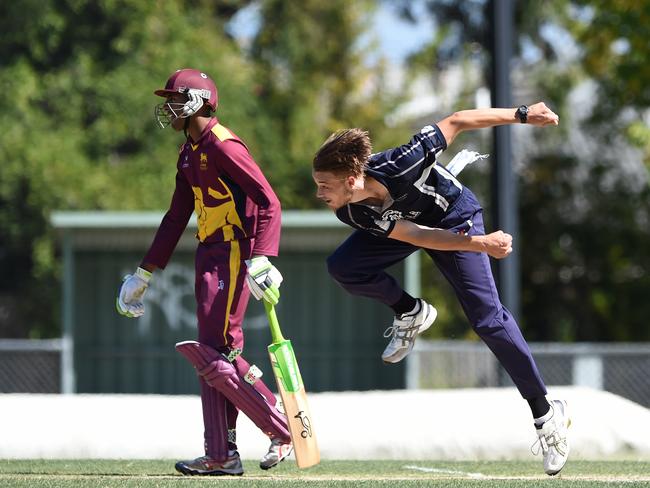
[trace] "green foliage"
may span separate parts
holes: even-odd
[[[534,98],[544,100],[560,114],[561,127],[536,131],[534,149],[524,160],[520,176],[520,233],[515,242],[521,254],[523,316],[520,322],[530,340],[607,340],[630,341],[650,339],[644,319],[649,313],[643,297],[650,293],[647,251],[650,241],[647,223],[650,217],[648,175],[640,167],[631,175],[626,159],[632,145],[641,149],[646,168],[650,168],[650,130],[646,119],[650,101],[650,42],[650,4],[636,1],[598,2],[591,0],[515,1],[516,44],[514,70],[524,82],[514,87],[516,92],[535,93]],[[451,2],[444,0],[428,0],[424,3],[440,28],[431,44],[412,56],[414,69],[443,69],[451,64],[474,62],[485,71],[484,86],[489,78],[489,1]],[[459,338],[468,329],[449,287],[434,278],[435,272],[424,273],[427,293],[441,310],[439,330],[430,333]],[[589,120],[583,123],[578,115],[585,107],[570,106],[569,94],[588,80],[597,87]],[[411,2],[392,0],[408,16],[414,17]],[[575,43],[576,58],[566,58],[571,43]],[[586,145],[570,144],[572,140],[588,141]],[[625,151],[611,154],[611,146]],[[582,139],[571,136],[582,132]]]
[[[312,155],[330,132],[349,125],[370,129],[377,151],[401,143],[411,132],[406,126],[386,127],[384,118],[402,99],[385,89],[386,66],[369,60],[374,45],[361,41],[376,1],[266,0],[259,2],[260,27],[249,51],[242,48],[228,35],[227,22],[251,1],[168,0],[153,3],[147,0],[27,0],[0,3],[0,86],[7,102],[0,114],[0,237],[0,336],[57,336],[58,270],[48,213],[55,209],[166,209],[173,189],[176,150],[183,136],[157,128],[151,115],[158,100],[152,93],[177,68],[192,66],[208,71],[219,87],[219,119],[245,140],[287,208],[316,207],[310,165]],[[524,325],[529,337],[543,339],[627,340],[648,339],[643,298],[650,292],[647,257],[648,185],[632,185],[617,169],[618,163],[597,150],[595,160],[585,161],[563,145],[576,125],[566,97],[574,86],[589,78],[596,82],[598,99],[589,125],[581,129],[602,136],[603,146],[626,140],[641,150],[650,167],[650,128],[642,115],[650,103],[649,42],[650,8],[646,2],[622,1],[604,3],[585,0],[516,2],[515,16],[520,33],[515,51],[528,83],[560,113],[562,124],[554,136],[540,135],[535,155],[521,174],[522,253]],[[453,63],[479,63],[488,71],[487,1],[455,2],[428,0],[426,4],[440,27],[432,44],[413,56],[413,65],[432,72]],[[440,309],[450,311],[441,315],[442,333],[458,337],[468,331],[450,290],[439,285],[426,290]],[[566,64],[559,47],[545,32],[549,25],[566,30],[579,44],[581,58]],[[464,178],[488,204],[486,173],[474,169]],[[466,78],[456,105],[463,109],[471,103],[472,82]],[[385,0],[407,15],[413,15],[411,1]],[[525,42],[542,54],[533,63],[522,57]],[[468,137],[474,147],[486,152],[485,139]]]
[[[0,314],[0,336],[57,336],[57,272],[54,239],[47,221],[52,210],[129,210],[166,209],[173,189],[177,148],[184,138],[169,129],[160,132],[153,118],[153,107],[162,100],[152,95],[176,68],[198,67],[211,75],[219,88],[218,118],[246,141],[256,159],[270,179],[286,208],[315,206],[310,167],[311,156],[330,131],[354,123],[370,128],[377,141],[390,140],[382,130],[384,114],[395,101],[382,92],[382,66],[364,66],[367,50],[359,48],[357,40],[364,30],[364,21],[374,2],[298,2],[271,0],[261,2],[261,26],[252,52],[246,52],[227,33],[227,21],[251,1],[168,0],[153,3],[147,0],[29,0],[0,3],[0,86],[8,102],[0,115],[0,156],[3,162],[0,183],[0,307],[7,313]],[[375,82],[375,90],[365,90],[369,82]]]
[[[647,251],[650,239],[646,223],[650,215],[648,174],[638,167],[635,176],[630,175],[626,158],[632,145],[640,147],[647,167],[650,159],[649,128],[638,116],[649,107],[650,72],[641,60],[650,56],[648,21],[650,10],[644,2],[610,2],[559,2],[561,25],[571,32],[581,50],[578,61],[566,66],[547,66],[537,84],[542,93],[550,93],[557,100],[565,104],[570,90],[587,78],[596,83],[597,93],[590,119],[581,124],[568,109],[563,118],[573,132],[582,131],[593,146],[601,145],[600,150],[550,153],[532,159],[522,180],[521,199],[523,251],[522,263],[526,322],[531,336],[542,339],[634,341],[650,339],[644,317],[648,315],[643,297],[650,291],[650,280]],[[618,147],[621,152],[612,155],[605,149],[609,146]],[[547,236],[546,242],[538,239],[539,235]]]
[[[415,68],[438,71],[469,58],[484,63],[484,68],[489,71],[490,52],[491,0],[467,0],[463,1],[437,0],[423,0],[424,8],[434,21],[436,28],[433,41],[411,56],[411,62]],[[516,57],[521,56],[526,43],[531,44],[541,51],[547,60],[557,60],[557,53],[552,44],[543,34],[543,26],[560,20],[564,17],[566,0],[529,0],[524,2],[513,2],[513,12],[515,23],[520,34],[517,42],[512,47]],[[392,5],[405,18],[413,21],[417,20],[418,15],[416,11],[419,2],[413,2],[409,0],[385,0],[386,4]]]
[[[576,7],[571,16],[567,16],[566,24],[582,48],[582,67],[585,73],[598,82],[598,100],[591,118],[591,123],[596,126],[606,124],[612,120],[624,120],[624,126],[620,132],[608,135],[610,141],[620,135],[643,151],[646,166],[650,171],[650,129],[647,112],[650,107],[650,66],[647,61],[650,56],[650,3],[625,0],[613,2],[590,2],[583,0],[575,0]]]
[[[259,87],[258,95],[269,123],[259,126],[256,136],[264,141],[264,145],[273,149],[264,153],[273,186],[284,196],[283,205],[295,208],[304,208],[316,205],[311,177],[311,160],[315,151],[331,132],[352,125],[368,128],[376,142],[392,143],[383,121],[385,114],[396,105],[397,99],[383,91],[384,67],[367,65],[368,49],[360,45],[359,40],[373,11],[374,2],[366,0],[357,2],[308,0],[301,2],[290,2],[283,0],[270,0],[262,3],[262,26],[255,40],[252,51]]]
[[[618,114],[623,107],[644,108],[650,107],[650,66],[647,61],[650,53],[650,3],[631,0],[620,0],[612,2],[597,2],[582,0],[575,0],[576,11],[568,23],[578,42],[584,49],[582,61],[585,71],[598,81],[601,92],[599,112],[603,117]]]
[[[647,186],[639,191],[630,191],[630,185],[619,179],[615,162],[595,163],[588,172],[580,171],[583,163],[574,158],[549,155],[531,160],[527,176],[522,182],[521,214],[528,216],[522,220],[521,231],[523,303],[535,305],[536,313],[528,313],[525,320],[530,337],[538,340],[623,341],[650,340],[644,296],[650,288],[650,277],[646,272],[650,265],[647,250],[650,245],[650,234],[643,230],[650,218],[650,191]],[[542,201],[555,203],[539,207]]]

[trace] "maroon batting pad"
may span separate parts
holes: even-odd
[[[279,438],[285,442],[290,442],[290,435],[285,417],[275,408],[268,404],[264,397],[252,386],[243,380],[238,374],[234,366],[229,362],[227,358],[209,346],[193,341],[185,341],[176,344],[176,349],[187,358],[207,384],[218,390],[231,402],[244,413],[265,433],[272,438]]]

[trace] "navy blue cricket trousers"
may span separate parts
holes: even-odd
[[[546,389],[529,348],[515,320],[507,309],[501,304],[490,266],[489,257],[486,253],[425,250],[452,286],[465,313],[475,331],[495,355],[512,379],[524,399],[536,398],[546,395]],[[384,270],[418,250],[416,246],[389,238],[375,236],[367,232],[357,230],[327,259],[328,269],[333,278],[351,294],[373,298],[389,306],[394,304],[402,297],[403,287]],[[485,234],[481,206],[471,191],[466,187],[445,217],[437,227],[457,232],[464,231],[471,235]]]

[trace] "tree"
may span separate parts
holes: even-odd
[[[58,334],[58,272],[53,233],[48,223],[51,210],[166,210],[174,184],[176,150],[183,138],[171,132],[160,133],[152,117],[153,105],[163,101],[152,94],[176,68],[193,67],[203,69],[213,77],[219,89],[218,118],[248,142],[254,157],[271,179],[285,209],[315,206],[310,159],[329,132],[349,124],[370,128],[378,145],[388,145],[408,134],[406,127],[384,128],[384,115],[398,100],[384,91],[382,64],[366,62],[366,55],[372,48],[358,44],[374,1],[321,3],[270,0],[260,1],[261,23],[252,52],[245,51],[229,34],[227,22],[251,1],[170,0],[153,4],[147,0],[29,0],[0,3],[0,86],[9,101],[0,115],[0,156],[3,161],[0,172],[0,336],[53,336]]]
[[[0,181],[0,230],[2,235],[0,293],[6,311],[0,320],[0,334],[7,336],[30,334],[36,336],[57,334],[57,272],[52,233],[47,222],[52,209],[164,209],[168,204],[174,181],[176,145],[181,141],[158,133],[151,116],[156,98],[152,94],[176,67],[198,66],[215,75],[223,102],[223,115],[240,127],[258,111],[256,100],[246,94],[251,92],[252,71],[240,55],[238,45],[224,34],[223,20],[215,16],[211,2],[160,2],[153,10],[148,0],[106,2],[45,0],[37,2],[3,2],[0,8],[0,26],[2,30],[0,86],[11,101],[0,115],[0,122],[6,129],[1,134],[2,177]]]
[[[526,154],[526,158],[516,158],[520,188],[520,237],[517,243],[522,253],[522,295],[523,315],[520,322],[531,340],[648,340],[649,333],[642,323],[649,310],[634,300],[650,292],[646,252],[650,237],[645,224],[649,218],[647,168],[650,150],[647,116],[650,73],[644,60],[650,55],[648,24],[650,8],[643,2],[606,2],[558,0],[542,1],[514,2],[518,31],[513,68],[515,103],[524,103],[523,95],[547,101],[561,116],[560,130],[536,132],[534,140],[525,137],[525,129],[516,128],[517,155]],[[415,69],[432,71],[434,77],[452,64],[471,62],[486,73],[489,59],[487,0],[453,2],[446,0],[428,0],[423,3],[439,27],[433,42],[411,58]],[[442,320],[441,333],[450,337],[464,335],[467,329],[458,309],[444,299],[442,308],[449,310],[448,321]],[[412,3],[396,0],[389,2],[401,9],[406,18],[415,17]],[[435,300],[449,295],[447,289],[438,285],[428,290]],[[466,109],[472,102],[467,97],[456,104]],[[572,100],[581,94],[586,101],[577,107]],[[463,93],[470,93],[481,85],[481,80]],[[596,99],[586,94],[594,86]],[[646,170],[638,161],[646,161]],[[465,180],[474,176],[463,174]]]
[[[631,142],[644,150],[646,166],[650,167],[650,131],[647,112],[650,107],[650,67],[647,62],[650,51],[648,40],[650,36],[650,3],[627,0],[614,2],[591,2],[579,0],[575,2],[575,13],[567,18],[567,26],[582,47],[582,65],[587,75],[598,82],[598,102],[593,113],[592,122],[599,124],[614,119],[620,119],[623,125],[623,133]]]
[[[374,10],[374,1],[365,0],[356,2],[307,0],[300,2],[281,0],[269,0],[261,3],[261,27],[255,39],[251,55],[257,70],[258,92],[268,122],[259,126],[267,132],[256,134],[270,150],[264,153],[271,170],[271,181],[284,197],[283,205],[300,208],[316,206],[310,164],[315,151],[332,131],[349,126],[359,126],[370,130],[377,144],[392,144],[396,138],[407,133],[405,127],[386,130],[384,117],[399,102],[399,97],[385,91],[384,68],[381,63],[372,65],[368,61],[368,55],[372,48],[360,44],[360,37],[367,32],[367,25]]]

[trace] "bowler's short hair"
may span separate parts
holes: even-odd
[[[330,172],[344,176],[363,176],[367,162],[372,152],[372,147],[368,132],[362,129],[356,128],[351,128],[338,131],[329,136],[317,152],[313,160],[313,167],[314,171],[325,172]]]

